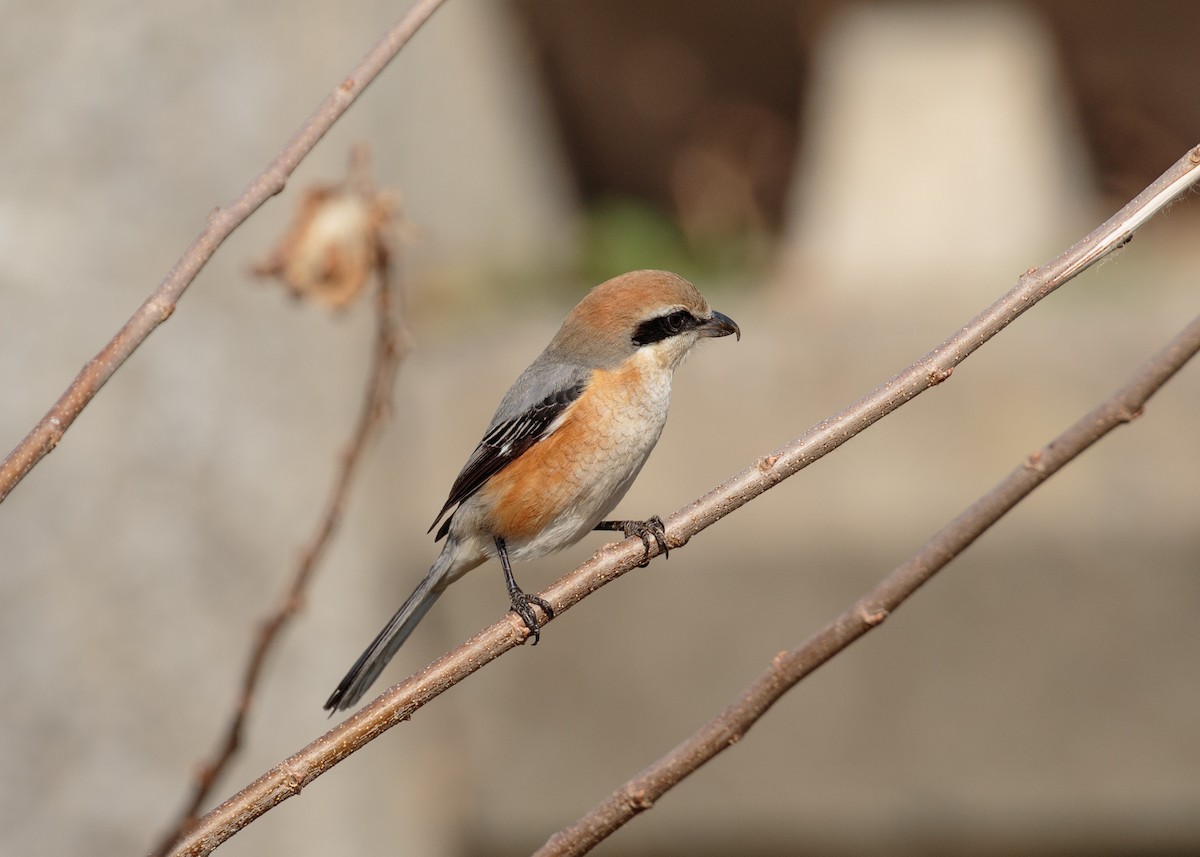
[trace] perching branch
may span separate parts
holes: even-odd
[[[771,665],[728,707],[683,742],[635,776],[573,824],[553,835],[533,857],[574,857],[585,854],[722,751],[737,743],[770,707],[804,678],[884,621],[903,602],[1043,482],[1115,428],[1140,416],[1146,401],[1200,350],[1200,320],[1199,316],[1149,361],[1121,388],[1044,447],[1032,453],[997,485],[934,535],[914,556],[891,572],[875,588],[797,648],[776,655]]]
[[[1027,272],[1007,294],[924,357],[842,412],[821,422],[783,448],[765,456],[665,521],[670,548],[681,547],[695,534],[834,449],[925,390],[949,377],[954,367],[1039,300],[1129,240],[1136,228],[1200,180],[1200,147],[1196,147],[1099,228],[1047,265]],[[388,691],[358,713],[285,760],[202,818],[176,848],[175,855],[206,855],[239,830],[398,723],[408,719],[426,703],[509,650],[523,643],[529,631],[510,614]],[[594,557],[541,593],[559,616],[584,597],[634,567],[644,554],[641,542],[635,538],[602,548]]]
[[[416,0],[402,19],[389,30],[340,84],[326,97],[277,156],[258,174],[232,202],[211,212],[206,226],[154,291],[113,338],[81,371],[55,404],[0,465],[0,503],[26,474],[59,443],[66,431],[101,388],[158,325],[171,316],[180,297],[224,240],[268,199],[283,190],[288,178],[334,123],[346,111],[444,0]]]
[[[379,256],[375,268],[377,287],[375,311],[376,327],[373,355],[358,419],[350,440],[340,458],[340,466],[316,529],[300,557],[290,585],[279,606],[261,622],[253,649],[248,660],[232,715],[214,757],[199,767],[189,801],[169,831],[154,850],[153,855],[165,855],[195,822],[214,785],[240,747],[243,729],[267,654],[285,626],[301,608],[309,582],[339,523],[348,497],[350,487],[370,438],[386,419],[392,407],[392,392],[398,367],[409,347],[409,337],[399,313],[403,304],[403,291],[393,279],[393,266],[380,230],[375,236]]]

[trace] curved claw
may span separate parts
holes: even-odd
[[[530,632],[534,646],[540,641],[540,628],[531,605],[535,605],[541,608],[546,614],[548,619],[554,618],[554,610],[548,602],[538,596],[527,594],[518,589],[511,593],[511,611],[516,613],[522,620]]]
[[[644,550],[644,558],[638,567],[644,567],[648,565],[650,560],[650,538],[653,538],[658,548],[665,558],[669,558],[669,548],[665,536],[665,528],[664,524],[659,516],[655,515],[645,521],[637,521],[625,522],[626,526],[623,531],[627,538],[634,536],[639,537],[643,544]]]
[[[666,539],[665,526],[660,516],[655,515],[644,521],[603,521],[596,525],[595,530],[621,531],[626,538],[638,537],[641,541],[644,549],[644,556],[638,567],[646,567],[650,560],[650,539],[652,538],[665,559],[669,557],[669,546]]]

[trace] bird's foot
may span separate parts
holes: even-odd
[[[531,605],[539,606],[545,613],[548,620],[554,618],[554,611],[551,605],[545,600],[536,595],[527,594],[518,588],[510,589],[511,610],[520,617],[530,632],[535,646],[540,638],[539,624]]]
[[[646,567],[650,560],[650,543],[651,537],[665,558],[669,558],[669,548],[666,538],[664,523],[660,517],[656,515],[644,521],[602,521],[594,529],[601,530],[621,531],[626,538],[637,537],[641,540],[644,550],[644,556],[638,567]]]

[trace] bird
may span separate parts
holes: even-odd
[[[638,535],[644,547],[643,565],[649,562],[651,538],[664,556],[668,550],[663,523],[658,516],[643,520],[605,520],[637,477],[660,436],[667,420],[673,374],[700,339],[742,334],[733,319],[714,310],[691,282],[669,271],[641,270],[622,274],[592,288],[570,312],[549,344],[518,378],[501,401],[479,443],[462,468],[429,531],[440,524],[434,541],[446,542],[422,581],[361,655],[323,705],[331,713],[354,706],[448,585],[494,556],[499,559],[512,607],[536,644],[540,637],[534,605],[553,619],[553,607],[542,598],[524,593],[513,576],[512,563],[538,558],[574,544],[590,531],[621,531],[626,539]]]

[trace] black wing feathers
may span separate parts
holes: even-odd
[[[448,498],[431,527],[430,532],[451,507],[461,503],[471,496],[490,478],[544,437],[552,424],[583,391],[587,384],[580,382],[552,394],[514,418],[497,424],[490,429],[479,444],[454,482]],[[441,540],[448,531],[451,518],[447,518],[436,535],[436,540]]]

